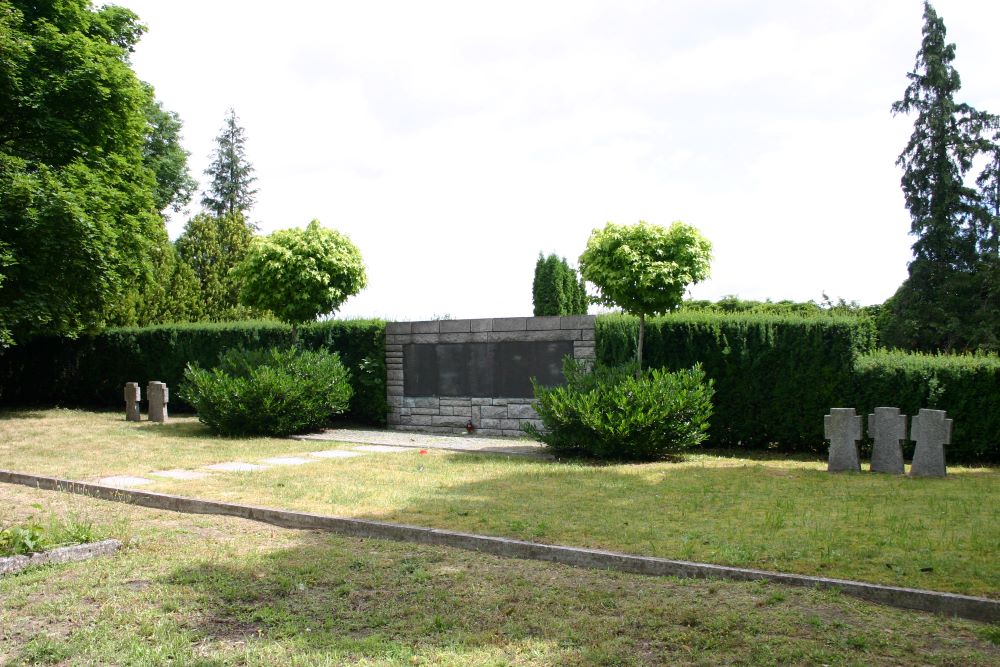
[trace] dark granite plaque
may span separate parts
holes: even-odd
[[[404,346],[404,396],[453,396],[529,398],[533,397],[531,377],[546,385],[563,384],[562,364],[564,357],[573,355],[573,341],[518,341],[514,342],[441,344],[410,344]]]

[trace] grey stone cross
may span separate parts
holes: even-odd
[[[874,440],[871,462],[871,471],[893,474],[904,474],[904,465],[900,441],[906,438],[907,422],[907,416],[900,414],[899,408],[887,407],[876,407],[873,414],[868,414],[868,433]]]
[[[912,419],[911,438],[916,444],[910,474],[915,477],[930,476],[942,477],[946,475],[944,445],[951,444],[951,436],[953,420],[946,418],[946,412],[942,410],[920,409],[919,414]]]
[[[126,411],[126,421],[141,421],[140,408],[141,397],[139,384],[136,382],[127,382],[124,388],[124,396]]]
[[[149,404],[148,417],[150,421],[163,423],[167,421],[168,415],[169,391],[165,383],[157,381],[150,381],[147,386],[147,397]]]
[[[860,471],[860,463],[858,453],[857,443],[861,438],[861,417],[857,415],[854,408],[831,408],[831,414],[824,416],[824,434],[826,439],[830,440],[828,472],[852,471]]]

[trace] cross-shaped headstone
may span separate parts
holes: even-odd
[[[944,451],[944,445],[951,444],[951,435],[953,420],[946,418],[946,412],[942,410],[920,409],[919,414],[912,419],[911,437],[916,443],[910,474],[912,476],[933,476],[942,477],[946,475],[946,469]]]
[[[861,438],[861,417],[857,415],[854,408],[832,408],[829,415],[824,416],[824,435],[830,442],[828,472],[860,471],[860,463],[858,453],[857,443]]]
[[[150,381],[147,386],[147,397],[149,404],[149,420],[153,422],[166,422],[168,415],[167,405],[169,401],[169,392],[165,383],[157,381]]]
[[[893,474],[904,474],[904,465],[900,441],[906,438],[907,416],[900,414],[899,408],[887,407],[876,407],[873,414],[868,414],[868,433],[874,440],[871,462],[871,471]]]
[[[140,405],[141,397],[139,384],[136,382],[127,382],[124,388],[124,397],[126,409],[126,421],[141,421],[140,410]]]

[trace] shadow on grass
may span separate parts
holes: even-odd
[[[211,438],[228,439],[223,436],[215,436],[206,425],[199,422],[174,422],[158,423],[145,421],[147,422],[139,422],[135,427],[139,431],[151,432],[159,436],[178,438],[198,438],[202,439]]]
[[[659,588],[687,588],[653,620],[649,604],[656,599],[650,589],[640,605],[633,596],[620,594],[622,582],[603,574],[581,573],[577,570],[412,545],[316,536],[300,546],[260,556],[246,557],[238,566],[207,561],[196,566],[177,569],[160,581],[165,585],[190,589],[201,608],[185,614],[191,631],[208,639],[241,643],[256,639],[286,644],[299,659],[305,654],[319,654],[340,664],[363,658],[406,664],[417,655],[445,657],[448,664],[503,664],[517,655],[533,654],[545,664],[607,664],[634,664],[634,655],[647,655],[646,665],[667,662],[683,619],[695,615],[696,588],[664,582]]]
[[[15,420],[22,419],[26,420],[33,419],[42,419],[46,416],[43,413],[31,410],[13,408],[15,409],[8,409],[0,409],[0,421],[5,420]]]
[[[436,485],[398,508],[366,517],[546,543],[608,549],[643,555],[871,581],[890,584],[981,594],[1000,587],[992,549],[999,534],[990,509],[998,498],[1000,471],[955,474],[946,479],[916,479],[867,473],[833,475],[816,468],[745,465],[696,465],[657,466],[512,465],[472,482]],[[456,453],[447,460],[461,466],[477,465],[471,458]]]

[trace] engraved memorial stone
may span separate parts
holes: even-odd
[[[125,384],[124,393],[124,397],[126,409],[126,421],[141,421],[140,410],[140,406],[141,396],[139,384],[136,382],[129,382]]]
[[[874,440],[871,463],[871,471],[893,474],[904,474],[903,456],[900,441],[906,438],[907,416],[900,414],[899,408],[885,407],[876,407],[873,414],[868,415],[868,433]]]
[[[167,405],[169,401],[169,392],[165,383],[157,381],[150,381],[147,386],[147,397],[149,404],[148,415],[149,421],[162,423],[167,421],[168,413]]]
[[[946,412],[942,410],[920,409],[919,414],[912,419],[911,438],[916,444],[910,475],[916,477],[945,477],[946,471],[944,445],[951,444],[951,436],[953,420],[946,418]]]
[[[831,414],[824,416],[824,434],[826,439],[830,440],[828,472],[852,471],[860,471],[860,464],[857,443],[861,438],[861,417],[855,414],[855,408],[831,408]]]

